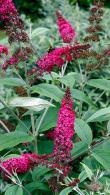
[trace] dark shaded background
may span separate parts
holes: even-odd
[[[14,2],[16,6],[19,11],[19,13],[23,13],[28,17],[30,17],[34,20],[38,20],[36,19],[43,16],[43,12],[42,1],[40,0],[14,0]]]
[[[31,17],[32,20],[36,20],[40,17],[44,17],[45,16],[42,4],[42,1],[40,0],[14,0],[14,2],[20,13],[24,13],[26,16]],[[89,6],[94,0],[68,0],[69,2],[73,4],[78,3],[82,8],[87,9]],[[104,1],[106,6],[110,7],[110,0],[106,0]],[[55,0],[50,0],[53,1]],[[60,0],[59,1],[60,3]]]

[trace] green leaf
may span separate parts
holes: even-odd
[[[93,105],[92,101],[91,101],[85,93],[77,89],[72,89],[71,92],[73,98],[84,102],[88,104]]]
[[[56,126],[57,119],[58,117],[58,113],[59,107],[54,107],[56,108],[52,107],[50,108],[49,109],[46,114],[42,123],[39,129],[39,132],[43,132],[47,130]],[[41,118],[43,114],[42,112],[42,114],[36,121],[36,127],[38,125]]]
[[[86,122],[85,122],[81,119],[76,119],[75,122],[75,130],[77,134],[84,143],[85,141],[85,144],[89,144],[87,145],[91,144],[92,140],[92,133],[91,129]]]
[[[27,84],[22,80],[18,78],[6,78],[4,79],[0,79],[0,85],[1,85],[14,86],[12,87],[17,86],[23,86]]]
[[[80,141],[82,142],[75,143],[73,148],[71,152],[71,155],[75,158],[79,157],[80,156],[85,152],[88,151],[88,147],[87,143]]]
[[[20,122],[19,121],[17,125],[15,130],[16,132],[18,131],[18,132],[24,132],[25,133],[25,132],[28,132],[30,129],[31,128],[31,120],[28,117],[23,120],[23,119],[21,124],[21,121]],[[22,123],[24,123],[22,124]],[[25,124],[23,125],[23,124]]]
[[[23,107],[27,109],[29,109],[35,111],[40,111],[44,109],[45,108],[50,107],[48,106],[52,106],[54,105],[49,102],[45,100],[39,98],[27,97],[17,97],[12,99],[11,99],[8,104],[10,105],[8,106],[15,107]]]
[[[36,29],[32,31],[32,38],[36,37],[37,36],[41,36],[41,35],[46,33],[50,30],[48,28],[40,27],[36,28]]]
[[[44,177],[46,173],[50,171],[50,168],[48,168],[45,166],[40,165],[36,167],[33,172],[32,177],[33,175],[33,180],[35,181],[39,179],[40,179],[41,175],[42,176]]]
[[[19,132],[12,132],[10,133],[0,134],[0,151],[1,151],[7,148],[13,147],[21,143],[30,142],[35,138],[32,136],[30,136],[26,134]]]
[[[59,79],[58,80],[62,83],[66,85],[68,87],[73,88],[74,84],[75,84],[74,73],[70,72],[72,73],[69,73],[61,78]]]
[[[51,72],[51,75],[46,73],[45,72],[41,78],[42,79],[46,80],[47,81],[53,81],[51,80],[56,79],[60,77],[60,75],[55,72]]]
[[[106,140],[99,144],[95,146],[93,150],[92,151],[92,156],[106,169],[110,169],[110,149],[109,151],[110,145],[110,139],[109,139],[107,140]]]
[[[28,192],[32,192],[37,189],[45,191],[49,191],[48,185],[47,184],[36,181],[34,182],[32,182],[26,185],[25,186],[26,189],[30,191]]]
[[[6,190],[5,195],[23,195],[23,189],[17,185],[12,185],[14,186],[11,186]]]
[[[80,180],[80,184],[82,182],[88,177],[86,171],[84,169],[79,175],[78,179],[79,177]]]
[[[43,96],[45,96],[53,99],[58,102],[60,102],[64,94],[58,87],[52,84],[38,84],[40,85],[34,86],[30,89],[32,89],[32,93],[37,93]]]
[[[93,79],[89,80],[89,82],[87,84],[94,87],[104,90],[110,91],[110,80],[102,79]]]
[[[88,166],[83,163],[81,163],[85,170],[89,179],[91,180],[93,175],[93,174],[91,170]]]
[[[60,195],[67,195],[74,190],[73,189],[72,187],[67,187],[58,194]]]
[[[48,140],[44,141],[46,140],[42,141],[44,140],[38,140],[38,153],[42,155],[43,154],[50,154],[53,150],[53,142],[50,140],[46,141]]]
[[[101,109],[92,115],[87,121],[88,122],[90,122],[99,121],[102,116],[105,115],[110,114],[110,107],[106,108]]]

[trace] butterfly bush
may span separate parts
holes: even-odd
[[[37,165],[40,164],[45,165],[49,168],[55,168],[62,170],[63,174],[66,176],[69,170],[69,166],[64,166],[62,163],[70,158],[71,149],[73,148],[72,140],[71,140],[74,134],[74,126],[75,114],[73,110],[73,100],[72,100],[69,88],[68,88],[64,97],[62,100],[62,101],[61,107],[58,114],[58,118],[57,125],[54,131],[54,148],[53,152],[49,155],[43,155],[31,154],[29,153],[23,154],[19,157],[9,159],[0,163],[1,166],[6,169],[9,173],[13,174],[15,172],[19,174],[20,173],[24,173],[29,171],[33,166],[33,165]],[[4,174],[5,177],[7,174],[4,169],[1,169],[1,170]],[[49,160],[47,159],[52,158],[54,159]]]

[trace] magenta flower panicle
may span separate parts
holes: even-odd
[[[18,14],[13,2],[11,1],[13,0],[0,0],[0,19],[1,19],[6,22],[10,22],[10,20],[12,17],[13,16],[18,15]]]
[[[57,18],[57,23],[59,31],[60,34],[64,42],[68,43],[72,42],[76,35],[76,34],[75,30],[69,22],[70,21],[68,21],[63,17],[59,11],[56,12]]]
[[[67,87],[66,93],[63,99],[62,100],[61,107],[58,114],[58,118],[57,125],[55,129],[54,140],[54,155],[57,160],[58,163],[58,161],[60,162],[65,161],[69,159],[71,155],[70,154],[73,147],[72,138],[74,134],[74,130],[75,112],[73,110],[73,101],[71,97],[70,89],[68,88]]]
[[[49,51],[51,52],[44,54],[39,60],[38,59],[36,63],[42,72],[51,72],[56,65],[59,68],[61,68],[66,61],[69,62],[73,60],[79,53],[80,52],[85,51],[83,50],[87,50],[91,47],[90,46],[89,44],[84,44],[82,45],[79,44],[75,45],[71,45],[60,48],[56,48],[52,51]]]
[[[13,175],[14,172],[19,173],[25,173],[30,170],[33,166],[36,161],[37,163],[38,157],[38,155],[36,154],[25,153],[27,154],[23,154],[19,157],[13,158],[11,158],[5,161],[1,162],[0,163],[1,167],[0,167],[0,170],[3,174],[4,178],[7,178],[8,177],[8,173],[7,175],[8,171],[9,173]],[[5,169],[6,169],[7,172],[5,172]],[[1,168],[2,166],[4,169]]]

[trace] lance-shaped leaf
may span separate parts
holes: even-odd
[[[18,78],[6,78],[4,79],[0,79],[0,85],[12,86],[13,87],[18,86],[22,86],[26,85],[25,81],[22,80]]]
[[[73,88],[73,87],[75,83],[74,73],[72,72],[70,73],[69,73],[61,78],[57,79],[62,83],[66,85],[65,86],[72,88]]]
[[[79,100],[88,104],[93,105],[93,101],[92,103],[91,99],[89,99],[89,97],[83,92],[77,89],[72,89],[71,92],[73,98]]]
[[[13,147],[21,143],[30,142],[35,138],[32,136],[28,136],[30,135],[19,132],[12,132],[10,133],[0,134],[0,151],[1,151],[7,148]]]
[[[81,119],[76,119],[75,122],[75,130],[77,134],[80,138],[85,144],[90,145],[92,141],[92,133],[91,129],[87,123]]]
[[[101,116],[108,116],[106,115],[110,114],[110,107],[106,108],[101,109],[93,114],[87,121],[88,122],[92,122],[97,121],[101,120],[99,119],[103,117]]]
[[[14,186],[9,186],[6,191],[5,194],[6,195],[23,195],[23,191],[22,187],[21,187],[17,185],[12,185]]]
[[[93,87],[98,88],[104,90],[110,91],[110,80],[104,79],[93,79],[89,80],[89,82],[87,84]]]
[[[33,29],[32,35],[32,39],[33,38],[37,36],[41,36],[41,35],[46,33],[50,30],[48,28],[40,27],[38,29],[37,27],[34,31]]]
[[[36,86],[34,86],[30,89],[32,89],[32,93],[37,93],[44,96],[49,97],[53,99],[58,102],[60,102],[64,94],[62,90],[61,92],[61,89],[60,89],[56,86],[52,84],[40,84]]]
[[[9,102],[9,106],[14,107],[23,107],[27,109],[29,109],[35,111],[40,111],[44,109],[45,108],[52,106],[54,106],[54,105],[47,101],[40,98],[26,97],[18,97],[11,99]]]

